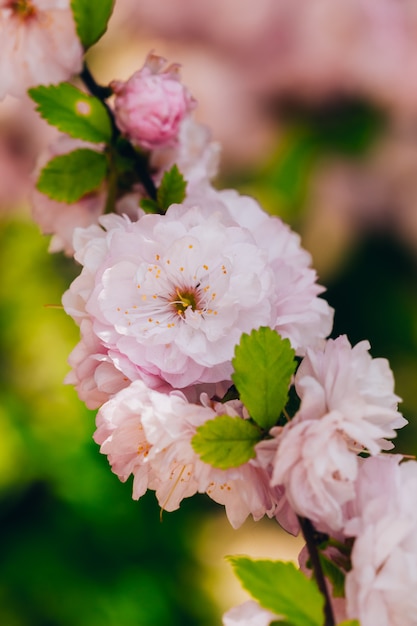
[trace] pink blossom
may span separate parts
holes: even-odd
[[[66,80],[81,71],[83,55],[83,50],[76,34],[75,26],[69,0],[26,0],[19,2],[8,0],[0,0],[0,82],[0,100],[8,93],[17,96],[23,95],[28,88],[41,84],[48,84]]]
[[[76,319],[89,318],[92,322],[92,329],[110,356],[116,354],[123,357],[121,371],[132,380],[141,378],[156,388],[158,379],[176,388],[185,388],[198,383],[217,383],[230,380],[233,353],[242,333],[264,325],[273,327],[289,339],[300,353],[331,331],[332,311],[325,301],[316,296],[323,290],[316,283],[316,273],[309,267],[310,257],[300,246],[299,238],[277,218],[266,216],[254,200],[229,192],[215,192],[205,188],[207,192],[187,200],[184,205],[172,205],[166,215],[146,215],[136,222],[110,214],[99,219],[107,231],[91,225],[74,238],[75,258],[85,267],[63,298],[65,310]]]
[[[160,506],[169,512],[178,508],[182,499],[193,495],[197,492],[206,493],[213,499],[225,506],[227,516],[234,527],[239,527],[250,513],[258,519],[275,506],[269,493],[268,478],[261,470],[248,463],[230,470],[217,470],[202,461],[194,451],[191,442],[198,426],[222,413],[237,415],[234,402],[212,406],[206,397],[203,404],[189,403],[181,392],[163,393],[148,388],[143,382],[138,380],[119,392],[101,407],[97,416],[97,429],[93,439],[101,445],[101,452],[107,455],[113,471],[124,482],[132,473],[134,477],[133,496],[137,500],[148,488],[155,491]]]
[[[150,158],[151,167],[156,170],[154,177],[156,183],[160,183],[163,173],[176,164],[188,183],[197,184],[203,181],[210,181],[217,175],[220,156],[220,143],[212,140],[210,130],[207,126],[197,123],[189,116],[183,119],[179,127],[178,140],[174,146],[164,146],[155,148],[152,152]]]
[[[270,433],[275,436],[277,448],[272,477],[272,485],[284,485],[286,496],[295,512],[310,519],[322,530],[340,531],[345,521],[344,505],[352,500],[355,494],[354,487],[359,465],[358,453],[365,449],[374,455],[393,446],[385,439],[395,437],[395,429],[404,426],[406,421],[396,409],[397,396],[393,393],[393,381],[392,374],[385,359],[372,359],[368,352],[369,342],[361,342],[352,349],[346,337],[342,336],[335,340],[329,340],[323,349],[309,349],[296,374],[295,386],[301,401],[300,409],[295,418],[282,428],[275,429]]]
[[[401,457],[388,455],[363,460],[356,485],[355,513],[346,525],[344,531],[347,536],[355,536],[355,541],[352,552],[352,570],[347,574],[345,586],[348,618],[357,618],[363,626],[414,626],[417,622],[417,512],[415,504],[417,497],[417,462],[410,461],[399,464]]]
[[[389,449],[393,447],[393,443],[385,441],[396,436],[395,429],[403,427],[407,422],[397,409],[397,404],[400,399],[394,392],[394,378],[386,358],[372,358],[369,353],[370,345],[368,341],[362,341],[352,348],[346,336],[341,336],[334,340],[328,340],[323,349],[309,349],[296,374],[295,381],[295,388],[301,400],[299,415],[300,420],[322,419],[325,415],[334,412],[342,417],[344,425],[344,431],[354,445],[365,448],[372,454],[376,454],[382,449]]]
[[[92,331],[91,326],[91,320],[83,319],[80,324],[81,339],[69,356],[68,362],[73,368],[66,377],[65,382],[74,386],[77,390],[80,399],[84,401],[87,407],[91,409],[96,409],[119,391],[127,386],[131,381],[116,367],[117,360],[114,354],[112,359]]]
[[[144,67],[131,76],[127,82],[113,81],[111,86],[116,96],[114,105],[116,122],[121,131],[135,144],[147,149],[152,149],[165,145],[175,145],[178,135],[181,122],[197,104],[189,92],[181,83],[179,77],[179,66],[174,64],[163,70],[167,60],[151,53],[147,57]]]
[[[224,626],[268,626],[272,623],[280,619],[277,615],[263,608],[255,601],[250,600],[242,604],[231,609],[224,614],[222,622]]]

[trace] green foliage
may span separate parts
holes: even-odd
[[[157,202],[149,198],[145,198],[140,200],[140,206],[145,212],[146,213],[156,214],[160,214],[161,212],[160,208]]]
[[[360,626],[360,624],[358,620],[347,620],[342,622],[341,622],[337,625],[340,626]]]
[[[42,171],[37,183],[37,189],[51,198],[60,202],[73,203],[77,201],[86,194],[98,188],[105,177],[107,172],[107,157],[102,153],[87,149],[79,149],[64,155],[60,155],[50,160]]]
[[[171,204],[178,203],[182,203],[185,198],[186,192],[186,182],[182,174],[175,163],[172,168],[164,173],[161,183],[157,191],[157,196],[156,200],[150,199],[143,199],[140,201],[140,205],[143,210],[148,213],[157,213],[164,214]]]
[[[250,335],[243,334],[239,343],[235,350],[235,356],[232,363],[235,370],[232,379],[240,394],[240,398],[254,420],[261,428],[268,430],[276,424],[287,400],[290,381],[296,366],[293,350],[288,339],[282,339],[277,332],[267,327],[262,327],[257,330],[253,330]]]
[[[222,415],[208,421],[198,428],[196,434],[192,440],[192,445],[194,449],[200,456],[203,461],[219,469],[226,469],[239,466],[255,456],[254,446],[261,438],[261,434],[259,428],[247,420],[237,417],[233,417],[226,415]]]
[[[84,48],[88,48],[98,41],[107,29],[107,25],[112,13],[114,4],[114,0],[71,0],[71,7],[73,12],[77,33]]]
[[[107,111],[100,100],[85,93],[72,85],[64,82],[57,85],[42,86],[34,87],[27,92],[37,105],[37,110],[43,118],[62,132],[66,133],[73,137],[95,143],[110,143],[112,132],[110,120]]]
[[[157,193],[157,201],[159,205],[165,212],[171,204],[184,202],[186,190],[186,182],[183,176],[175,163],[170,170],[164,173],[162,180]]]
[[[301,571],[297,570],[293,563],[267,560],[254,560],[244,556],[232,556],[227,557],[244,588],[265,608],[282,617],[293,626],[322,626],[324,621],[323,609],[324,605],[324,599],[313,580],[307,578]]]

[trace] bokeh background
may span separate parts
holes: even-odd
[[[417,6],[412,0],[221,0],[118,0],[107,34],[89,53],[89,63],[98,82],[127,78],[142,65],[149,50],[182,64],[182,78],[199,102],[196,117],[211,127],[214,139],[222,143],[221,173],[215,184],[222,188],[232,186],[257,198],[268,212],[281,216],[300,233],[336,311],[334,336],[345,332],[353,343],[368,338],[372,354],[390,359],[402,410],[410,423],[397,439],[398,450],[414,456],[417,448]],[[1,346],[0,419],[0,624],[10,626],[214,626],[221,623],[221,612],[245,598],[222,556],[237,553],[295,560],[301,541],[283,536],[276,524],[248,522],[236,532],[229,527],[221,508],[200,496],[184,502],[179,511],[161,516],[152,492],[138,502],[131,501],[131,484],[120,484],[92,440],[95,414],[85,409],[72,388],[63,385],[69,353],[78,340],[78,329],[59,307],[62,294],[79,271],[72,260],[60,254],[48,255],[48,242],[30,218],[31,174],[36,158],[51,138],[51,130],[38,120],[30,105],[7,99],[0,104],[0,342]]]

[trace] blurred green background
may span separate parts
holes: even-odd
[[[264,550],[273,558],[281,558],[271,537],[279,534],[275,526],[267,525],[258,533],[250,522],[238,531],[231,531],[221,509],[202,496],[183,501],[180,510],[162,517],[152,492],[137,502],[131,500],[131,483],[120,484],[92,439],[95,415],[84,408],[73,389],[64,385],[68,355],[78,340],[78,329],[59,307],[62,294],[79,271],[72,260],[47,253],[48,241],[31,221],[27,206],[0,212],[0,360],[0,625],[14,626],[217,626],[222,611],[234,603],[234,592],[222,580],[223,573],[212,566],[211,555],[231,553],[232,533],[245,538],[247,549]],[[371,342],[371,355],[389,358],[394,373],[397,393],[403,400],[401,408],[410,425],[400,432],[396,444],[399,451],[415,456],[417,449],[417,238],[408,237],[407,224],[398,229],[398,197],[383,194],[371,203],[386,216],[373,215],[363,188],[363,173],[374,167],[375,155],[387,151],[386,144],[396,127],[386,110],[362,98],[339,96],[312,103],[299,98],[268,97],[260,104],[271,130],[269,151],[244,165],[226,157],[217,186],[231,186],[255,196],[270,213],[282,216],[300,234],[327,289],[325,296],[336,310],[334,336],[346,333],[353,344],[365,338]],[[340,188],[333,195],[321,195],[323,184],[327,191],[337,177],[337,167],[355,173],[345,190],[351,212],[340,211]],[[378,185],[397,166],[388,149],[388,167],[372,173]],[[261,545],[259,538],[263,532],[268,541]],[[417,211],[411,196],[411,216]],[[223,594],[218,602],[213,591]]]

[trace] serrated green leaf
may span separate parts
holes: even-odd
[[[246,590],[265,608],[282,617],[294,626],[322,626],[324,622],[324,598],[320,592],[314,580],[309,579],[290,562],[263,560],[255,560],[242,556],[230,556],[226,557],[232,565],[237,576]]]
[[[255,456],[254,446],[261,438],[260,430],[253,423],[239,417],[232,417],[225,414],[208,421],[198,428],[192,440],[193,449],[199,454],[202,460],[219,469],[226,469],[239,466],[245,463]]]
[[[41,86],[31,88],[28,92],[30,96],[37,104],[37,110],[43,118],[62,132],[69,134],[70,136],[95,143],[110,143],[112,132],[110,120],[102,101],[83,92],[69,83],[61,83],[57,85]]]
[[[37,189],[46,195],[55,200],[71,204],[77,201],[87,193],[97,189],[107,174],[107,157],[102,153],[87,149],[79,149],[64,155],[60,155],[49,161],[42,171],[36,185]]]
[[[163,211],[166,211],[171,204],[184,202],[186,190],[186,181],[176,165],[174,165],[170,170],[165,172],[157,192],[157,200],[158,204]]]
[[[147,213],[150,213],[155,214],[160,212],[158,203],[151,199],[145,198],[141,199],[139,204],[142,209]]]
[[[88,48],[98,41],[105,32],[114,7],[114,0],[71,0],[71,7],[73,12],[77,33],[84,48]]]
[[[267,430],[276,424],[288,397],[288,391],[291,379],[296,367],[293,350],[288,339],[282,339],[277,332],[267,327],[262,327],[257,330],[253,330],[250,335],[243,334],[239,343],[235,349],[235,356],[232,362],[234,369],[232,379],[239,392],[241,400],[248,410],[250,415],[258,425]]]

